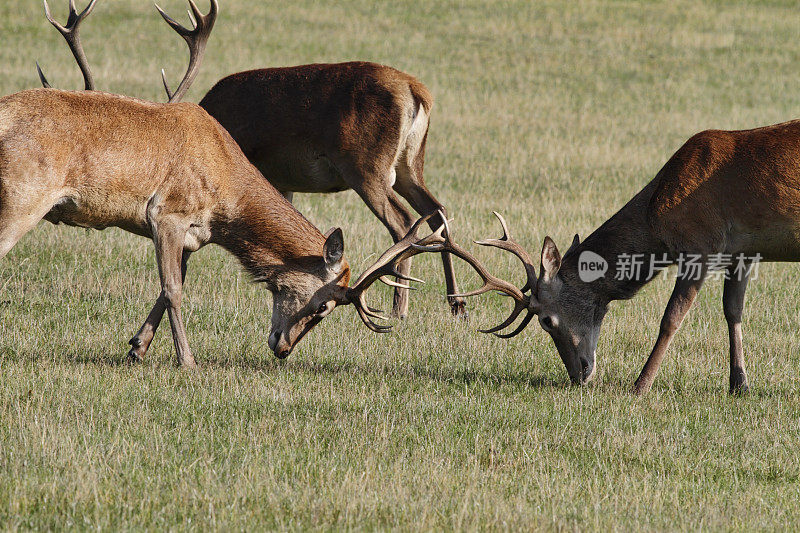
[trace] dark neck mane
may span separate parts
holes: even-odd
[[[565,282],[585,285],[599,301],[607,303],[611,301],[631,298],[645,285],[655,277],[660,269],[651,272],[651,258],[661,259],[667,251],[666,247],[651,235],[647,218],[647,209],[653,188],[651,184],[642,190],[621,209],[575,248],[567,253],[563,258],[560,273]],[[603,258],[608,265],[608,269],[603,277],[589,283],[582,281],[579,275],[579,262],[584,252],[592,252]],[[638,270],[630,266],[637,262],[642,263]]]

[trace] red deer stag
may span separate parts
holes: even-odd
[[[186,368],[195,366],[181,316],[182,287],[190,254],[211,242],[231,252],[257,281],[263,282],[274,295],[269,346],[279,358],[286,357],[302,337],[338,305],[354,304],[365,325],[380,333],[389,329],[370,320],[380,316],[365,304],[364,293],[371,284],[385,276],[398,276],[396,264],[419,252],[413,248],[421,224],[430,222],[431,215],[420,220],[349,288],[350,269],[343,255],[343,234],[338,228],[323,236],[250,163],[227,132],[199,106],[192,104],[158,104],[97,92],[72,92],[41,88],[0,97],[0,259],[7,254],[17,241],[41,220],[98,229],[114,226],[154,240],[162,291],[142,328],[131,341],[130,358],[139,359],[146,353],[165,310],[169,316],[178,363]],[[441,241],[441,231],[418,241],[429,244]],[[71,17],[73,36],[81,19]],[[187,87],[193,75],[191,68],[184,81]]]
[[[354,189],[387,228],[396,243],[412,226],[414,217],[401,201],[398,193],[423,217],[445,209],[425,186],[423,178],[425,147],[433,98],[427,88],[414,77],[387,66],[364,62],[352,62],[254,70],[235,74],[218,81],[199,104],[229,131],[249,159],[291,203],[293,192],[328,193]],[[201,61],[217,10],[215,1],[210,21],[203,18],[196,6],[190,0],[195,30],[184,28],[156,5],[162,17],[188,44],[190,53],[189,72],[193,79]],[[78,36],[78,25],[92,10],[95,0],[79,16],[71,0],[69,24],[65,28],[52,19],[45,0],[47,18],[65,37],[85,77],[87,91],[95,88]],[[408,310],[408,296],[402,278],[398,278],[392,314],[404,318]],[[442,256],[448,294],[458,293],[451,259],[446,252]],[[170,103],[179,102],[189,88],[186,79],[172,92],[162,69],[163,84]],[[453,315],[467,316],[463,298],[448,297]],[[402,276],[410,275],[411,262],[408,258],[397,267]],[[438,217],[430,217],[432,228],[439,228]],[[50,86],[39,68],[39,75],[44,87]]]
[[[414,216],[399,198],[403,198],[422,216],[445,210],[427,188],[423,179],[425,148],[433,99],[427,88],[413,76],[387,66],[365,62],[349,62],[253,70],[234,74],[220,80],[201,100],[200,105],[227,129],[249,159],[290,202],[293,192],[329,193],[353,189],[398,242],[411,226]],[[444,252],[442,258],[448,294],[458,293],[451,258]],[[398,287],[395,292],[393,314],[403,318],[408,312],[408,292]],[[466,315],[464,300],[458,297],[448,297],[453,315]],[[164,85],[170,101],[180,99],[186,91],[181,86],[172,94],[164,78]],[[185,30],[159,9],[166,22],[183,36]],[[407,277],[411,266],[410,259],[399,266],[399,271]],[[439,216],[431,219],[433,229],[440,227]]]
[[[516,299],[515,309],[506,321],[486,332],[497,332],[511,325],[524,310],[527,314],[516,330],[502,337],[517,335],[536,314],[543,329],[550,334],[573,382],[583,384],[594,376],[595,353],[602,322],[611,301],[631,298],[668,265],[678,264],[677,280],[661,321],[657,341],[634,387],[635,394],[647,393],[669,346],[709,273],[725,278],[722,301],[730,342],[730,393],[744,393],[749,388],[744,361],[741,324],[747,283],[758,261],[800,261],[800,132],[800,120],[755,129],[739,131],[706,130],[692,137],[673,155],[653,180],[583,242],[576,236],[563,258],[552,239],[546,236],[541,254],[541,268],[538,278],[531,258],[511,237],[501,217],[504,237],[478,244],[502,248],[517,255],[525,265],[528,281],[521,291],[487,275],[484,268],[468,254],[463,254],[488,282],[474,294],[496,289]],[[430,251],[450,250],[448,242],[426,248]]]

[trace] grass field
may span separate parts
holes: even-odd
[[[270,297],[264,288],[250,284],[233,258],[210,246],[191,260],[184,306],[187,329],[201,369],[191,373],[176,369],[169,329],[163,325],[143,365],[122,365],[128,340],[140,325],[159,291],[151,242],[119,231],[89,232],[42,223],[0,262],[0,529],[341,529],[792,530],[800,525],[800,288],[797,265],[764,265],[749,289],[744,328],[751,394],[744,398],[728,397],[727,334],[721,310],[721,282],[709,282],[678,336],[648,397],[633,399],[628,390],[649,353],[671,285],[660,279],[633,300],[612,305],[598,348],[598,373],[591,387],[573,388],[550,340],[536,325],[509,342],[478,334],[474,328],[499,322],[508,304],[493,296],[472,300],[469,325],[449,319],[438,257],[416,259],[414,272],[430,282],[412,297],[411,316],[388,335],[375,335],[362,326],[352,309],[339,309],[312,332],[286,362],[276,360],[267,349]],[[744,129],[800,116],[800,12],[793,2],[462,1],[370,2],[221,0],[221,13],[202,70],[186,100],[196,101],[223,75],[245,68],[360,59],[390,64],[419,76],[436,96],[427,154],[426,181],[454,216],[456,237],[462,241],[498,233],[491,209],[505,213],[519,241],[535,252],[547,233],[565,248],[576,231],[585,236],[639,190],[690,135],[706,128]],[[145,0],[101,0],[82,33],[99,88],[163,101],[158,69],[165,67],[174,85],[185,69],[186,49]],[[55,87],[78,88],[83,84],[61,37],[46,23],[38,0],[0,2],[0,95],[38,86],[33,63],[38,59]],[[329,196],[296,195],[296,206],[319,227],[343,226],[350,263],[359,271],[390,243],[387,233],[351,191]],[[502,276],[520,280],[519,264],[499,253],[478,250],[479,257]],[[185,8],[183,0],[164,0],[160,5],[177,16]],[[379,288],[372,297],[387,308],[390,292]],[[54,12],[63,19],[66,1],[53,0]],[[475,284],[465,267],[459,279]]]

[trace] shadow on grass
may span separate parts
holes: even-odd
[[[543,375],[534,375],[524,372],[495,372],[474,368],[431,367],[413,361],[395,366],[382,364],[371,365],[364,362],[348,361],[310,360],[299,358],[292,360],[282,361],[268,357],[261,359],[248,358],[244,359],[210,359],[198,364],[211,368],[240,369],[249,371],[270,373],[291,372],[301,372],[317,375],[338,376],[374,376],[433,381],[458,385],[481,384],[495,386],[524,386],[532,388],[555,387],[564,387],[566,382]]]
[[[14,350],[0,350],[0,360],[13,363],[32,364],[41,364],[45,363],[62,364],[69,364],[92,365],[102,367],[119,367],[128,366],[129,364],[125,356],[127,352],[118,354],[102,354],[94,352],[90,350],[81,351],[74,348],[71,350],[63,350],[56,354],[52,353],[20,353]]]
[[[549,388],[558,389],[572,388],[564,378],[548,375],[489,369],[429,365],[422,361],[410,361],[406,364],[372,364],[356,361],[310,360],[299,357],[282,361],[268,355],[261,357],[222,357],[197,359],[201,370],[221,369],[273,375],[284,373],[299,372],[316,375],[337,376],[362,376],[400,378],[416,381],[432,381],[461,386],[479,384],[495,387],[511,386],[535,389]],[[789,386],[776,387],[765,383],[751,383],[749,391],[743,395],[729,395],[727,383],[694,383],[690,385],[681,381],[656,380],[654,386],[644,399],[655,396],[668,397],[715,397],[726,398],[733,402],[745,402],[752,400],[796,398],[798,388]],[[166,369],[180,370],[172,358],[159,355],[148,356],[143,363],[132,363],[128,361],[125,351],[109,354],[87,351],[73,350],[63,352],[57,356],[50,354],[23,354],[7,351],[0,351],[0,360],[18,363],[37,364],[48,363],[81,365],[114,368],[131,368],[154,366]],[[600,383],[594,383],[588,386],[612,394],[628,394],[632,390],[633,379],[628,376],[604,377]]]
[[[747,393],[731,395],[729,391],[727,377],[718,381],[701,381],[687,382],[682,380],[666,378],[657,378],[651,389],[642,399],[646,399],[654,396],[684,398],[695,397],[700,398],[717,397],[726,399],[732,402],[746,402],[750,400],[775,399],[793,399],[797,397],[798,391],[796,386],[779,386],[751,381],[749,389]],[[632,391],[636,375],[632,374],[627,376],[604,377],[602,384],[603,389],[629,395],[634,398]]]

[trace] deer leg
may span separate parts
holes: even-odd
[[[413,174],[411,170],[407,168],[409,175],[407,180],[403,178],[404,172],[398,172],[398,180],[395,187],[400,195],[405,198],[414,209],[423,217],[440,210],[446,216],[446,211],[443,205],[439,203],[426,187],[412,178]],[[447,291],[448,295],[460,293],[457,285],[451,255],[446,252],[441,253]],[[467,318],[466,302],[464,298],[455,298],[448,296],[448,301],[453,315],[458,317]],[[438,217],[434,217],[429,224],[432,230],[437,231],[443,222]]]
[[[156,250],[156,256],[162,287],[162,296],[170,321],[173,339],[176,351],[178,364],[185,368],[194,368],[196,364],[191,352],[181,314],[182,283],[181,266],[186,230],[179,222],[166,217],[153,224],[153,234]]]
[[[729,394],[742,394],[748,391],[748,381],[745,369],[743,349],[742,328],[741,324],[744,305],[745,294],[749,278],[749,269],[740,275],[729,268],[727,278],[724,283],[723,294],[723,308],[728,327],[729,336],[730,366]]]
[[[128,354],[129,360],[136,362],[141,361],[148,350],[153,338],[167,308],[164,292],[162,291],[145,322],[137,333],[129,342],[131,348]],[[182,284],[185,280],[188,260],[191,252],[185,250],[182,255],[181,266],[181,276]]]
[[[0,260],[6,255],[24,235],[34,228],[51,209],[55,200],[40,201],[32,205],[27,201],[5,195],[0,190]]]
[[[398,242],[413,225],[414,218],[411,212],[402,202],[395,192],[382,181],[362,179],[352,187],[361,197],[379,220],[383,223],[390,233],[394,242]],[[407,317],[409,302],[408,289],[396,288],[394,294],[392,316],[402,318]],[[410,275],[411,263],[410,258],[397,264],[397,271],[404,276]],[[409,285],[405,280],[397,279],[397,282],[403,285]]]
[[[290,203],[292,203],[293,199],[293,191],[279,191],[284,198]]]
[[[640,396],[649,390],[657,374],[659,367],[670,344],[696,297],[703,283],[704,274],[694,279],[678,278],[660,324],[660,329],[657,341],[644,367],[634,385],[633,393]]]

